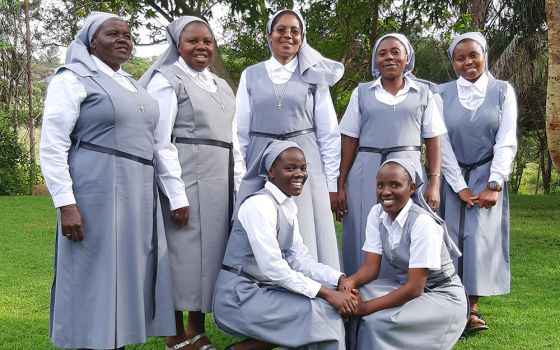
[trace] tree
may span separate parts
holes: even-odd
[[[547,97],[546,104],[546,125],[548,145],[553,164],[558,172],[560,172],[560,2],[553,0],[545,0],[546,17],[548,30],[548,49],[549,53]]]

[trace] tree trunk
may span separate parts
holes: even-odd
[[[379,8],[379,1],[375,0],[372,5],[371,12],[371,19],[369,31],[369,35],[370,45],[372,49],[375,44],[375,43],[378,38],[378,30]],[[372,63],[370,59],[369,66],[369,72],[373,71],[371,65]]]
[[[33,87],[31,61],[32,63],[31,33],[30,28],[29,5],[29,1],[25,0],[23,4],[25,16],[25,23],[26,27],[25,42],[27,58],[27,78],[28,100],[28,120],[29,142],[29,181],[31,192],[32,194],[35,183],[35,120],[33,112]]]
[[[478,29],[483,30],[485,26],[487,11],[487,0],[471,0],[470,3],[470,12],[473,19],[473,23]]]
[[[548,144],[548,148],[553,163],[557,171],[560,172],[560,2],[556,0],[545,0],[545,8],[547,20],[549,57],[548,60],[548,78],[546,108],[546,129]]]

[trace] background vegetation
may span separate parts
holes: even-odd
[[[339,119],[343,114],[352,91],[359,82],[371,80],[370,69],[371,48],[377,38],[387,32],[398,31],[407,35],[413,43],[417,56],[415,75],[439,83],[454,79],[454,74],[445,53],[450,38],[457,33],[475,29],[482,30],[489,41],[491,70],[497,78],[510,80],[517,91],[519,104],[519,148],[510,182],[512,193],[559,193],[560,187],[547,144],[546,115],[548,65],[545,0],[447,0],[443,1],[407,0],[396,2],[384,0],[305,0],[301,1],[279,0],[191,0],[131,1],[1,0],[0,13],[0,195],[32,193],[42,181],[36,159],[37,138],[46,86],[46,79],[59,64],[59,47],[67,46],[79,29],[83,18],[92,10],[110,11],[123,15],[138,34],[140,28],[151,34],[141,38],[136,33],[136,41],[142,44],[164,41],[163,27],[179,15],[197,15],[218,24],[220,49],[212,68],[235,88],[242,70],[248,66],[270,56],[264,35],[264,27],[271,13],[280,8],[297,8],[306,18],[309,43],[325,55],[343,62],[346,68],[345,77],[331,89]],[[136,56],[123,67],[136,77],[141,76],[152,60]]]

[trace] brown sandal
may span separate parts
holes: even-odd
[[[470,334],[480,331],[484,330],[488,330],[489,328],[484,317],[477,311],[475,310],[470,310],[469,317],[465,330],[465,333]],[[473,321],[477,321],[479,322],[475,322],[473,325]]]

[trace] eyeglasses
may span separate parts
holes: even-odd
[[[293,28],[288,30],[289,29],[283,28],[274,29],[274,31],[275,31],[282,36],[283,36],[289,33],[293,37],[297,37],[301,35],[300,30],[298,29]]]

